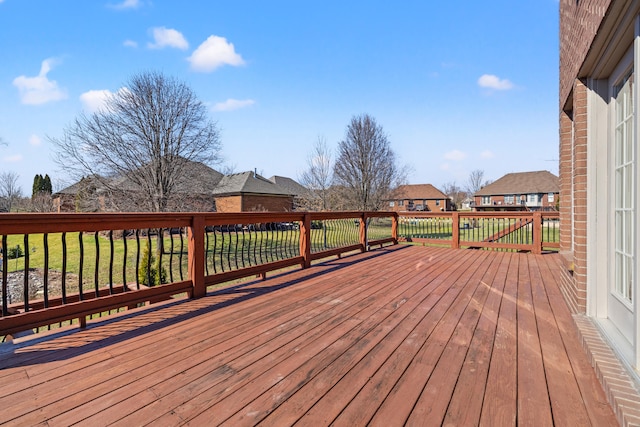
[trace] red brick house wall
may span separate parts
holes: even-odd
[[[483,196],[474,196],[475,208],[490,207],[496,208],[505,207],[513,209],[522,206],[521,201],[523,199],[523,195],[518,194],[514,194],[514,203],[507,203],[505,200],[505,195],[494,195],[490,196],[491,204],[486,205],[482,203]],[[559,194],[555,193],[552,202],[548,202],[548,193],[542,193],[542,203],[533,207],[537,209],[551,210],[555,209]],[[525,194],[524,196],[525,206],[527,206],[527,199]]]
[[[559,155],[560,199],[560,249],[566,268],[561,281],[561,289],[569,306],[575,312],[586,313],[587,265],[587,90],[579,73],[589,51],[607,10],[612,0],[561,0],[560,7],[560,80]]]
[[[234,195],[230,196],[216,197],[216,212],[241,212],[264,211],[280,212],[293,210],[293,197],[289,196],[248,195]]]
[[[402,199],[403,204],[399,205],[401,200],[393,200],[394,207],[390,205],[390,202],[387,206],[387,210],[395,212],[406,212],[410,210],[410,200],[414,201],[413,202],[413,207],[410,211],[415,211],[415,205],[425,205],[425,211],[436,212],[447,211],[451,210],[451,199],[429,199],[425,201],[424,199]]]

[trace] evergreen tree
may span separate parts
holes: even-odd
[[[45,192],[49,194],[52,194],[52,185],[51,180],[48,174],[47,173],[44,177],[41,191]]]
[[[39,194],[42,190],[44,179],[41,174],[36,174],[34,178],[32,189],[32,197],[34,197]]]

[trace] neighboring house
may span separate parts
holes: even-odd
[[[299,210],[302,204],[304,199],[309,198],[310,192],[306,187],[300,184],[296,181],[290,178],[281,176],[272,176],[268,180],[289,192],[294,196],[294,210]]]
[[[510,173],[484,187],[474,194],[474,207],[476,211],[499,211],[536,210],[556,210],[559,199],[559,178],[548,171],[537,171],[533,172]]]
[[[399,212],[412,211],[427,211],[438,212],[456,210],[450,198],[431,184],[418,184],[416,185],[401,185],[393,192],[388,200],[387,206],[389,211]]]
[[[97,212],[106,210],[105,203],[105,195],[106,189],[102,183],[103,179],[97,176],[88,176],[83,178],[79,181],[57,192],[52,194],[54,211],[61,212]]]
[[[294,192],[284,188],[254,172],[245,172],[224,176],[218,185],[211,193],[215,198],[217,212],[239,212],[262,211],[294,211]]]
[[[634,72],[640,63],[640,2],[616,0],[560,0],[560,79],[559,83],[560,147],[560,252],[566,268],[560,279],[561,290],[569,306],[577,316],[585,316],[596,325],[633,378],[640,383],[640,251],[640,218],[638,211],[640,197],[638,149],[640,145],[638,102],[640,95]]]
[[[52,195],[57,212],[137,211],[146,209],[137,202],[141,199],[139,187],[128,177],[124,176],[110,178],[95,176],[90,176],[82,179],[78,182]],[[215,211],[215,202],[211,193],[221,180],[224,175],[203,163],[184,160],[186,163],[176,183],[168,206],[170,211]]]

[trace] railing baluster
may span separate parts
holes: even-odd
[[[49,307],[49,255],[48,234],[46,233],[43,234],[44,258],[43,284],[44,288],[43,290],[44,292],[44,307],[47,308]]]
[[[61,279],[61,283],[62,303],[65,304],[67,303],[66,296],[66,286],[67,264],[67,251],[66,232],[63,232],[61,236],[62,246],[62,266]]]
[[[152,262],[151,262],[153,250],[152,247],[151,230],[149,227],[147,230],[147,246],[148,252],[145,260],[144,261],[147,265],[147,271],[146,269],[147,277],[147,286],[151,287],[155,283],[155,279],[151,276],[152,270]]]
[[[139,275],[140,271],[140,258],[141,254],[140,249],[140,236],[139,229],[136,229],[135,233],[136,243],[136,258],[135,273],[135,277],[136,289],[140,290],[140,279]]]
[[[156,251],[158,255],[157,266],[157,277],[158,281],[157,285],[163,285],[167,280],[163,280],[163,273],[162,275],[163,269],[162,259],[164,252],[164,229],[159,227],[157,237],[157,247]],[[154,283],[155,285],[155,278]]]
[[[2,235],[2,245],[0,248],[0,255],[2,258],[2,316],[4,317],[8,315],[8,260],[7,239],[7,235]]]
[[[109,242],[110,246],[109,265],[109,290],[110,290],[109,294],[113,294],[114,293],[113,282],[113,278],[114,256],[114,249],[113,230],[109,230]]]
[[[126,275],[126,271],[128,251],[127,242],[127,230],[122,230],[123,248],[123,261],[122,278],[123,292],[129,291],[128,290]]]
[[[180,231],[180,247],[179,262],[179,266],[180,280],[182,281],[184,280],[183,269],[183,263],[184,243],[183,228],[181,228]]]
[[[99,269],[100,253],[99,236],[97,230],[94,234],[95,250],[95,261],[94,278],[95,298],[99,297]]]
[[[78,235],[79,241],[79,267],[78,278],[79,300],[83,301],[84,297],[83,292],[83,280],[84,258],[83,233],[82,230]]]
[[[30,254],[28,234],[24,234],[24,244],[25,248],[24,253],[24,278],[23,276],[24,282],[23,287],[24,303],[24,310],[25,312],[29,311],[29,268]]]
[[[174,245],[173,228],[169,228],[170,247],[169,264],[170,268],[169,269],[169,279],[172,284],[174,282],[173,277],[173,268],[174,270],[173,264],[174,266],[173,259]]]

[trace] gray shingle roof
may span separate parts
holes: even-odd
[[[475,196],[501,195],[546,193],[559,193],[559,178],[553,174],[547,171],[535,171],[531,172],[511,173],[504,176],[476,192]]]
[[[300,184],[296,181],[290,178],[281,176],[271,176],[269,180],[284,189],[288,191],[292,194],[296,196],[300,196],[305,194],[309,192],[307,188]]]
[[[430,184],[418,184],[414,185],[401,185],[393,192],[391,197],[394,199],[417,199],[438,200],[447,199],[448,197],[441,191],[432,185]]]
[[[224,176],[221,180],[216,188],[212,192],[213,195],[220,196],[224,195],[253,194],[260,194],[283,195],[290,196],[295,195],[290,191],[280,186],[256,173],[248,171]]]

